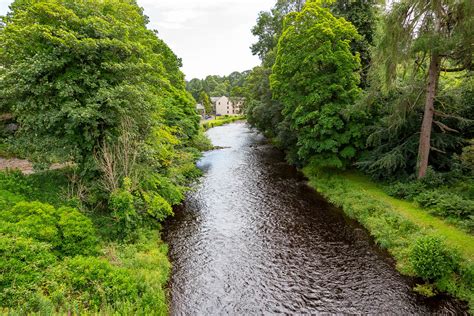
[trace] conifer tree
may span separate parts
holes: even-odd
[[[427,171],[431,146],[431,134],[433,122],[448,132],[452,129],[435,120],[435,115],[444,115],[434,109],[439,76],[442,71],[459,71],[467,69],[472,71],[472,60],[474,37],[474,7],[471,0],[404,0],[394,4],[386,17],[383,33],[379,48],[379,61],[384,63],[385,73],[388,85],[395,79],[400,65],[405,65],[409,62],[413,62],[417,72],[424,72],[426,76],[424,113],[420,131],[417,168],[418,179],[424,177]]]

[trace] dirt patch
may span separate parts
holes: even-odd
[[[25,174],[31,174],[35,172],[33,165],[30,161],[22,159],[14,158],[7,159],[5,158],[1,158],[0,156],[0,171],[9,169],[18,170]],[[69,164],[63,164],[55,163],[50,166],[50,170],[60,169],[65,167]]]

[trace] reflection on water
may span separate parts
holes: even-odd
[[[243,122],[210,129],[208,134],[214,144],[226,148],[206,153],[198,165],[204,172],[204,176],[181,208],[176,211],[176,216],[165,225],[164,238],[169,244],[173,273],[170,283],[170,295],[171,313],[176,315],[271,314],[284,313],[288,314],[324,312],[339,313],[383,313],[414,314],[462,312],[456,301],[445,299],[430,300],[419,297],[410,290],[413,285],[411,281],[397,274],[391,259],[374,245],[365,230],[344,215],[307,186],[299,173],[284,162],[283,155],[266,142],[262,135],[250,130]]]

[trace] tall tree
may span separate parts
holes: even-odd
[[[110,0],[106,1],[94,0],[81,1],[69,0],[17,0],[12,5],[12,11],[3,21],[5,25],[0,30],[0,62],[4,75],[0,89],[2,106],[11,109],[20,124],[17,140],[29,153],[35,153],[38,159],[51,158],[76,162],[83,167],[94,170],[94,155],[104,142],[118,140],[124,121],[129,122],[131,127],[128,131],[143,143],[154,144],[162,140],[151,139],[170,127],[180,137],[187,140],[198,132],[198,119],[191,99],[185,90],[184,76],[179,69],[180,61],[163,41],[145,27],[148,21],[135,1]],[[151,149],[143,152],[155,152]]]
[[[343,17],[354,25],[361,36],[361,38],[351,43],[353,53],[359,53],[361,60],[361,87],[367,87],[367,77],[371,62],[371,47],[374,42],[376,24],[378,13],[377,0],[337,0],[329,5],[333,14],[340,17]]]
[[[464,69],[472,69],[472,64],[474,37],[474,7],[471,0],[403,0],[393,4],[385,19],[383,34],[379,47],[379,59],[385,66],[385,75],[389,84],[396,76],[400,65],[413,61],[417,72],[424,72],[426,76],[424,112],[420,132],[418,152],[417,171],[418,178],[425,177],[427,170],[431,147],[431,137],[433,122],[440,124],[433,118],[438,114],[443,115],[435,110],[435,101],[437,97],[438,82],[441,71],[456,71]],[[443,127],[449,132],[449,127]]]
[[[348,111],[360,92],[358,87],[360,62],[359,57],[351,53],[350,42],[359,38],[356,28],[344,19],[334,17],[328,8],[324,8],[316,1],[307,2],[301,12],[291,13],[286,17],[282,36],[279,41],[276,59],[270,81],[274,97],[283,104],[282,115],[297,139],[294,145],[299,160],[305,162],[314,156],[320,166],[343,168],[355,156],[357,148],[360,144],[361,125],[353,119]]]
[[[208,95],[205,91],[201,91],[200,95],[199,96],[199,102],[204,106],[206,113],[210,115],[212,112],[212,105],[210,99]]]
[[[274,7],[269,11],[260,12],[260,13],[257,19],[257,23],[251,30],[253,35],[257,37],[257,42],[251,46],[251,50],[254,55],[258,55],[263,62],[266,58],[267,54],[271,52],[277,46],[280,35],[281,37],[283,26],[283,21],[286,15],[291,12],[297,12],[302,10],[305,0],[278,0]]]
[[[269,77],[272,71],[272,67],[275,61],[276,51],[277,45],[283,30],[283,23],[285,16],[291,12],[297,12],[301,11],[305,2],[304,0],[278,0],[273,8],[269,11],[259,13],[256,25],[252,28],[252,32],[258,41],[251,46],[251,50],[254,55],[258,55],[262,61],[261,66],[254,68],[248,78],[245,85],[246,97],[246,111],[248,121],[253,125],[258,127],[268,135],[275,138],[277,145],[283,148],[288,149],[294,142],[294,138],[289,130],[287,124],[283,123],[281,112],[283,107],[281,103],[277,100],[272,99],[272,95]]]

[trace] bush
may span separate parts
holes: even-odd
[[[83,255],[94,254],[97,250],[97,240],[95,230],[90,219],[75,209],[63,207],[57,210],[51,205],[35,201],[36,202],[19,202],[13,207],[0,213],[0,220],[3,222],[0,231],[12,235],[32,238],[36,240],[49,243],[58,254],[67,256],[85,254]]]
[[[35,287],[38,282],[44,278],[46,269],[56,262],[56,258],[51,251],[51,245],[47,243],[39,242],[29,238],[0,234],[0,298],[1,306],[15,306],[19,302],[23,302],[35,291]]]
[[[419,205],[430,210],[434,214],[443,217],[454,217],[460,219],[468,219],[474,215],[474,201],[465,199],[461,196],[453,193],[439,190],[430,190],[432,191],[421,192],[414,200],[419,203]]]
[[[94,309],[97,309],[103,305],[128,300],[132,301],[138,297],[142,290],[141,285],[133,279],[125,269],[113,266],[106,260],[94,257],[88,257],[79,256],[71,258],[67,258],[60,264],[52,268],[49,272],[51,275],[52,280],[45,284],[45,290],[55,298],[55,304],[60,306],[74,301],[81,305]]]
[[[153,218],[159,221],[165,220],[164,219],[169,216],[174,214],[171,205],[162,197],[159,194],[142,192],[142,195],[146,205],[145,204],[147,214]]]
[[[97,253],[98,249],[98,240],[96,236],[96,232],[90,219],[75,209],[64,207],[58,210],[60,217],[58,222],[58,226],[60,230],[62,239],[61,246],[61,253],[67,256],[80,255],[93,255]]]
[[[168,203],[172,205],[176,205],[180,203],[184,199],[183,188],[172,183],[169,178],[164,177],[157,174],[153,174],[146,179],[142,184],[142,188],[143,190],[156,192],[168,201]]]
[[[0,217],[3,221],[11,223],[12,234],[28,237],[44,242],[50,243],[54,249],[59,249],[61,244],[61,238],[57,227],[58,215],[54,207],[50,205],[35,201],[36,202],[20,202],[10,209],[0,213]]]
[[[115,220],[119,226],[121,232],[122,238],[130,234],[138,227],[140,218],[135,207],[135,203],[133,194],[127,190],[123,189],[119,189],[111,194],[109,200],[109,207]]]
[[[34,191],[32,186],[25,175],[22,174],[21,171],[16,170],[10,171],[0,172],[0,190],[5,190],[15,194],[26,196],[30,196]]]
[[[387,187],[387,193],[394,197],[410,200],[413,200],[417,195],[427,189],[424,183],[417,181],[410,182],[398,182]]]
[[[432,167],[428,167],[426,174],[423,178],[419,180],[426,188],[437,188],[441,186],[445,185],[452,180],[451,175],[450,173],[442,173],[434,171]]]
[[[416,275],[422,278],[426,281],[434,281],[450,275],[457,267],[457,255],[447,249],[442,241],[438,237],[426,235],[417,238],[411,249],[409,257],[410,262]]]
[[[16,204],[16,203],[26,200],[23,196],[9,192],[10,191],[1,190],[0,188],[0,213],[10,208]]]

